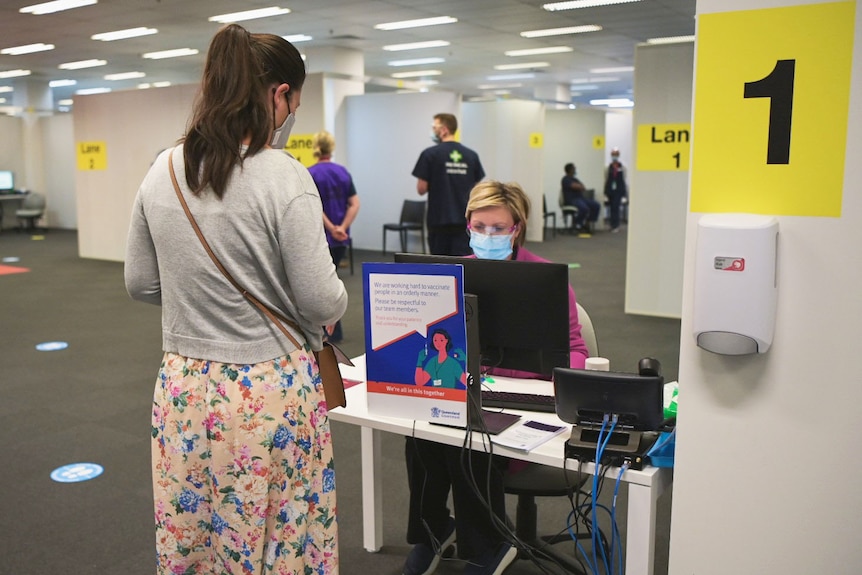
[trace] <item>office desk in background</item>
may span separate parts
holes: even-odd
[[[365,355],[354,359],[355,367],[341,366],[343,377],[364,382],[346,390],[347,406],[333,409],[328,415],[332,420],[358,425],[361,429],[363,544],[368,552],[378,552],[382,546],[382,519],[381,431],[389,432],[459,446],[463,444],[465,431],[412,420],[368,414],[366,392]],[[628,484],[628,499],[625,562],[625,575],[652,575],[654,571],[657,503],[659,497],[672,482],[672,469],[647,466],[641,471],[626,470],[621,480]],[[564,464],[564,446],[569,434],[562,434],[527,453],[494,445],[494,454],[561,468]],[[495,376],[494,388],[502,390],[524,390],[525,381]],[[553,394],[552,383],[530,379],[528,392]],[[528,412],[516,412],[532,419],[560,423],[555,414]],[[594,474],[595,466],[591,463],[582,465],[582,472]],[[570,470],[577,470],[577,462],[570,459],[565,463]],[[481,436],[477,433],[473,442],[481,449]],[[611,468],[608,477],[618,476],[618,468]]]
[[[11,225],[7,226],[6,223],[6,211],[10,214],[9,220],[14,225],[17,220],[14,218],[15,211],[21,207],[26,194],[0,194],[0,231],[8,227],[12,227]]]

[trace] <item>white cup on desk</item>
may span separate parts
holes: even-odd
[[[585,362],[585,369],[590,370],[605,371],[609,371],[609,361],[607,358],[599,357],[588,357]]]

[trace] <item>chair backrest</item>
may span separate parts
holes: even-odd
[[[426,202],[424,201],[410,200],[404,200],[400,218],[400,223],[424,223],[425,217],[425,210]]]
[[[22,204],[22,209],[33,210],[40,210],[45,208],[46,203],[45,196],[39,193],[31,192],[24,197]]]
[[[589,357],[599,357],[599,351],[596,334],[590,317],[586,310],[582,307],[580,303],[576,303],[579,321],[581,325],[581,334],[589,353]]]

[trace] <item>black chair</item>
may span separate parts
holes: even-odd
[[[576,206],[566,204],[565,201],[564,195],[561,188],[558,198],[558,202],[562,213],[562,217],[564,228],[568,231],[574,233],[575,229],[575,224],[579,210]]]
[[[545,196],[543,194],[543,218],[544,222],[543,227],[543,237],[544,235],[544,229],[547,229],[548,220],[551,219],[553,223],[551,228],[553,233],[554,239],[556,235],[556,212],[549,212],[547,209],[547,204]]]
[[[387,223],[383,225],[383,254],[386,254],[386,244],[387,232],[394,231],[399,233],[401,252],[407,252],[407,246],[408,232],[419,232],[422,246],[422,253],[426,253],[425,245],[426,241],[425,226],[424,227],[426,201],[404,200],[402,207],[400,218],[398,223]]]

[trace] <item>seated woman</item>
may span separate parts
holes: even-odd
[[[414,545],[403,567],[403,575],[430,575],[436,569],[443,552],[454,542],[457,531],[459,557],[467,561],[464,574],[499,574],[515,559],[517,552],[497,526],[506,521],[503,476],[510,462],[504,457],[491,457],[483,451],[472,451],[469,461],[471,475],[466,471],[461,448],[409,437],[406,441],[406,456],[410,494],[407,541]],[[487,259],[548,262],[523,248],[531,204],[519,184],[484,181],[476,185],[471,192],[466,211],[471,248],[475,257]],[[589,352],[582,338],[574,291],[569,287],[570,367],[583,368]],[[536,374],[493,368],[492,374],[535,379]],[[451,518],[447,503],[450,489],[456,518]],[[489,507],[496,517],[491,517]]]

